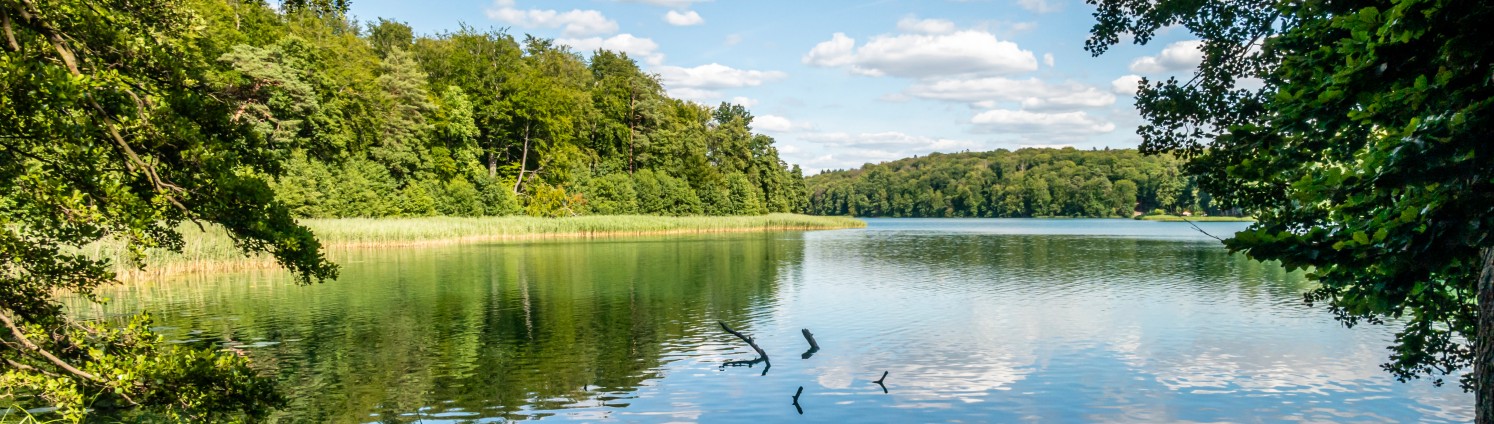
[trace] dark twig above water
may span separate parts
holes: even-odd
[[[1180,217],[1183,221],[1187,223],[1199,232],[1205,235],[1221,242],[1225,241],[1223,239],[1207,232],[1200,227],[1192,221],[1187,219],[1186,217]]]
[[[801,330],[802,334],[808,342],[810,346],[809,350],[808,350],[801,355],[801,359],[808,359],[821,349],[820,348],[811,332],[806,328]]]
[[[767,362],[771,365],[769,357],[755,342],[754,339],[737,331],[732,329],[723,322],[718,321],[718,324],[726,331],[736,336],[742,340],[755,350],[761,358],[763,362]]]
[[[752,338],[732,329],[723,322],[718,321],[718,324],[726,331],[736,336],[745,342],[757,352],[759,356],[757,359],[750,361],[728,361],[721,367],[732,366],[745,366],[750,367],[758,363],[766,364],[761,375],[766,375],[771,366],[769,358],[765,351],[758,346]]]
[[[884,393],[889,393],[887,388],[884,383],[890,371],[884,371],[883,376],[879,379],[872,382],[879,385],[884,391]]]

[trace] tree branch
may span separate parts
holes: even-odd
[[[17,52],[21,49],[14,35],[9,14],[5,13],[0,13],[0,30],[2,30],[6,40],[6,49],[12,52]]]
[[[763,349],[762,349],[756,344],[752,338],[730,328],[724,322],[718,321],[718,324],[726,331],[738,337],[745,342],[757,352],[763,361],[771,364],[768,356]]]
[[[144,172],[157,191],[162,192],[164,198],[200,227],[202,226],[192,216],[191,211],[177,199],[173,192],[186,192],[181,187],[171,184],[160,177],[153,167],[140,158],[120,133],[115,122],[90,93],[86,93],[89,104],[97,111],[110,137],[126,156],[128,170]],[[68,45],[62,34],[40,19],[34,14],[37,7],[28,0],[19,0],[24,7],[19,12],[21,18],[29,23],[34,29],[45,37],[58,53],[69,72],[75,76],[84,76],[77,63],[77,57]]]
[[[821,349],[814,338],[813,334],[806,328],[800,331],[810,345],[809,349],[801,355],[801,359],[808,359]]]
[[[4,312],[0,312],[0,322],[2,322],[10,329],[13,336],[26,348],[40,355],[44,358],[66,371],[78,376],[94,382],[102,382],[102,380],[92,374],[74,367],[42,348],[30,341],[16,324]]]

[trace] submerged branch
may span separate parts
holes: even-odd
[[[808,359],[821,349],[820,348],[812,333],[806,328],[800,331],[810,345],[809,349],[801,355],[801,359]]]
[[[726,325],[724,322],[718,321],[718,324],[726,331],[736,336],[745,342],[757,352],[763,362],[767,362],[771,367],[771,363],[769,357],[764,350],[755,343],[754,339],[735,330]]]

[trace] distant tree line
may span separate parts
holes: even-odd
[[[526,36],[521,40],[503,30],[481,31],[464,25],[456,31],[419,36],[406,24],[383,19],[363,25],[345,18],[346,1],[287,1],[281,11],[256,1],[189,0],[207,26],[204,55],[225,69],[216,77],[243,101],[234,118],[251,121],[269,140],[309,147],[291,152],[284,174],[272,184],[277,196],[297,217],[472,216],[522,214],[549,216],[584,214],[754,214],[800,210],[807,201],[801,173],[780,160],[772,138],[751,132],[753,117],[743,106],[724,103],[714,108],[667,96],[657,76],[644,72],[628,55],[599,49],[588,59],[551,40]]]
[[[1116,150],[1033,149],[929,155],[876,164],[868,164],[858,169],[829,171],[806,179],[810,191],[808,213],[823,215],[849,215],[871,217],[1131,217],[1134,212],[1148,213],[1156,210],[1176,214],[1231,214],[1216,207],[1212,197],[1199,189],[1196,182],[1179,170],[1182,162],[1170,156],[1145,156],[1132,149]]]

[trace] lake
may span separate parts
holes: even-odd
[[[1223,237],[1246,227],[1241,223],[1163,223],[1126,220],[942,219],[869,219],[867,229],[542,242],[360,251],[333,255],[344,265],[340,281],[297,287],[285,273],[268,270],[180,277],[171,281],[114,288],[108,306],[90,307],[93,316],[150,310],[169,341],[239,348],[282,381],[293,402],[276,417],[287,422],[490,422],[528,419],[639,422],[1080,422],[1471,421],[1473,398],[1454,386],[1434,387],[1427,381],[1400,383],[1380,369],[1395,327],[1342,327],[1321,307],[1304,306],[1301,294],[1308,286],[1302,274],[1232,254],[1200,230]],[[753,349],[720,328],[718,320],[752,337],[769,354],[771,367],[725,363],[755,359]],[[811,330],[822,349],[808,356],[803,328]],[[791,397],[802,387],[797,407]]]

